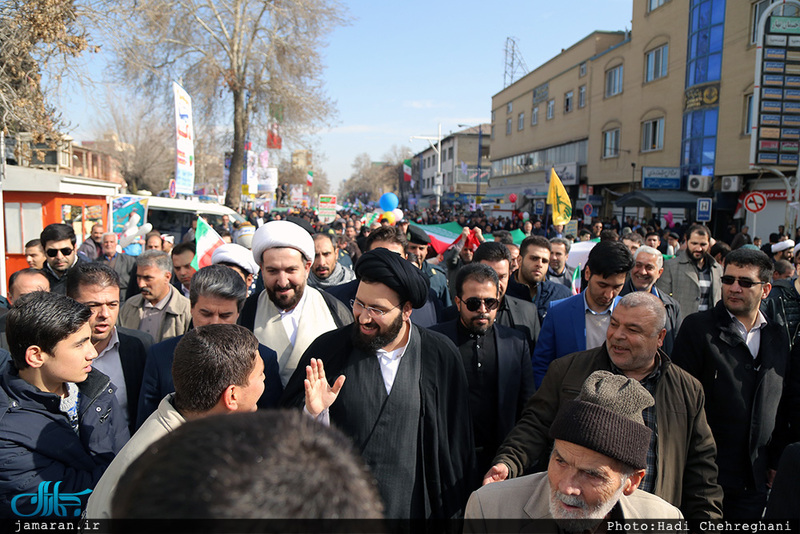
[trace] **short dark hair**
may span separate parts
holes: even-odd
[[[660,240],[660,233],[654,230],[652,231],[648,231],[645,236],[645,239],[651,236],[655,236],[659,238]]]
[[[794,268],[793,264],[786,260],[782,259],[775,262],[774,267],[774,271],[780,275],[784,276],[788,273],[792,272]]]
[[[711,233],[709,229],[704,225],[694,223],[690,226],[685,233],[687,240],[690,238],[693,233],[699,233],[702,235],[704,235],[710,239],[711,237]]]
[[[187,422],[151,446],[135,460],[121,478],[112,501],[112,516],[116,518],[178,519],[182,518],[255,519],[381,519],[382,507],[376,484],[353,447],[352,441],[338,430],[320,424],[297,410],[270,410],[262,412],[211,416]]]
[[[501,243],[506,244],[513,244],[513,238],[511,234],[508,230],[496,230],[493,234],[494,240]]]
[[[109,287],[116,287],[119,291],[120,285],[120,277],[115,271],[106,265],[101,263],[77,263],[68,273],[66,283],[66,295],[72,298],[76,298],[82,285],[96,285],[102,288]]]
[[[192,276],[190,286],[190,302],[193,307],[200,296],[209,297],[214,297],[226,300],[236,300],[237,308],[240,312],[247,296],[247,287],[241,276],[237,272],[226,266],[219,264],[214,264],[202,268]]]
[[[590,252],[586,262],[586,266],[590,271],[592,275],[599,275],[604,278],[612,275],[629,272],[635,264],[634,259],[629,249],[624,244],[619,241],[601,241],[594,246]]]
[[[721,254],[720,259],[724,260],[731,251],[730,245],[722,241],[718,241],[709,249],[709,254],[714,258],[717,254]]]
[[[322,232],[318,232],[312,236],[315,243],[319,239],[325,238],[329,240],[333,248],[337,248],[336,237],[330,233]]]
[[[227,324],[215,324],[189,330],[176,346],[172,368],[172,373],[175,390],[175,407],[181,412],[203,413],[209,411],[216,405],[225,389],[231,384],[245,386],[255,366],[255,358],[260,358],[258,351],[258,342],[253,333],[242,326]]]
[[[89,308],[68,297],[59,294],[41,291],[37,291],[21,296],[7,314],[6,335],[13,362],[17,369],[24,369],[28,367],[25,357],[27,349],[32,346],[38,346],[43,352],[51,354],[58,343],[78,330],[89,321],[92,313]]]
[[[24,248],[38,247],[44,250],[43,247],[42,243],[40,239],[34,239],[29,241],[25,244]]]
[[[552,250],[552,245],[557,244],[563,245],[565,248],[565,252],[568,256],[571,248],[571,244],[569,240],[562,238],[556,237],[550,239],[551,247],[551,252]]]
[[[547,249],[548,251],[551,250],[551,245],[549,240],[543,236],[536,235],[527,237],[523,240],[519,246],[520,250],[520,255],[525,256],[529,247],[534,246]]]
[[[600,232],[599,238],[601,242],[604,241],[619,241],[619,236],[615,229],[605,229]]]
[[[493,283],[499,292],[499,279],[495,270],[485,264],[474,262],[462,266],[458,271],[456,278],[456,293],[459,298],[463,295],[463,286],[466,281],[473,280],[482,283],[489,281]]]
[[[483,261],[495,262],[504,261],[508,261],[510,266],[512,259],[511,254],[507,246],[502,243],[486,241],[478,246],[473,255],[473,262],[476,263]]]
[[[592,232],[586,228],[581,228],[578,232],[579,237],[580,236],[587,235],[592,235]]]
[[[47,226],[43,229],[40,235],[40,239],[43,250],[49,242],[52,242],[65,240],[69,240],[73,246],[76,244],[76,235],[72,227],[65,224],[55,223]]]
[[[181,254],[185,252],[190,252],[194,255],[196,252],[196,241],[192,241],[179,243],[180,244],[175,245],[171,251],[172,256]]]
[[[643,243],[643,237],[637,232],[633,231],[629,233],[624,235],[620,239],[620,241],[626,240],[642,245]]]
[[[365,241],[365,251],[370,251],[374,242],[387,242],[397,244],[403,247],[404,251],[407,246],[408,242],[404,233],[395,227],[391,226],[382,226],[371,231]]]
[[[8,292],[13,294],[12,288],[14,287],[15,283],[19,276],[26,275],[39,275],[45,278],[47,282],[47,287],[50,288],[50,280],[43,271],[32,267],[29,267],[15,272],[10,276],[8,286]]]
[[[730,252],[725,258],[725,269],[729,265],[734,265],[738,267],[748,267],[752,266],[758,268],[758,275],[761,282],[770,282],[774,269],[772,260],[762,251],[748,248],[740,248]]]

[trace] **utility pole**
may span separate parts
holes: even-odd
[[[434,193],[436,197],[436,211],[438,212],[440,208],[442,189],[441,154],[441,142],[442,138],[441,131],[441,123],[438,124],[438,137],[428,136],[410,136],[410,141],[417,139],[428,140],[431,147],[435,152],[437,156],[437,172],[434,178]],[[437,141],[437,145],[433,145],[433,141]]]

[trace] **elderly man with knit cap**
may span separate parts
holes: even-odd
[[[253,258],[260,267],[265,289],[261,293],[251,295],[245,303],[240,316],[240,324],[253,331],[260,343],[270,347],[277,352],[281,381],[284,386],[297,368],[297,363],[310,344],[320,335],[352,322],[352,313],[339,300],[307,285],[310,269],[315,257],[314,243],[310,234],[300,226],[288,221],[272,221],[261,226],[255,233],[252,243]]]
[[[593,531],[605,521],[637,519],[683,519],[680,510],[658,497],[637,489],[645,474],[651,431],[644,423],[642,411],[654,404],[653,398],[638,381],[606,371],[596,371],[586,379],[577,398],[562,406],[549,430],[549,437],[554,440],[547,471],[485,486],[473,493],[467,505],[465,532],[488,532],[492,530],[486,519],[553,519],[560,529],[570,532]]]
[[[451,341],[442,335],[414,325],[410,320],[411,312],[425,303],[429,288],[429,281],[420,270],[395,252],[381,247],[362,254],[355,268],[360,283],[352,303],[356,323],[320,336],[306,351],[285,389],[281,404],[301,408],[321,421],[333,424],[350,436],[375,478],[385,506],[385,517],[395,519],[444,519],[459,515],[476,480],[473,475],[474,455],[468,400],[469,390],[465,371],[458,351]],[[326,374],[337,379],[330,386]]]

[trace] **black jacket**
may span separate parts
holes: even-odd
[[[800,412],[800,379],[795,354],[790,358],[788,338],[782,327],[770,321],[762,328],[759,355],[762,364],[757,368],[745,342],[734,328],[732,319],[721,300],[713,309],[688,316],[682,324],[673,351],[673,361],[701,381],[706,397],[706,415],[718,447],[719,484],[726,490],[765,491],[767,469],[776,469],[780,453],[788,442],[789,420]]]
[[[544,280],[538,284],[538,290],[535,298],[531,300],[529,287],[516,280],[516,275],[512,273],[509,278],[506,295],[510,296],[533,303],[537,308],[540,326],[543,322],[544,318],[547,314],[550,302],[557,300],[568,298],[572,295],[571,291],[564,285],[546,280]]]
[[[78,434],[73,429],[64,413],[60,411],[60,397],[54,394],[43,392],[22,379],[11,364],[0,365],[0,466],[0,518],[14,517],[10,501],[19,494],[36,494],[40,483],[48,481],[53,483],[60,482],[59,493],[77,493],[81,509],[85,506],[89,492],[81,493],[94,487],[114,457],[129,439],[129,433],[119,413],[119,405],[114,394],[114,387],[106,375],[93,369],[85,380],[77,385],[81,396],[79,408],[80,425]],[[18,511],[30,514],[35,507],[29,498],[17,501]],[[76,508],[67,507],[70,518]]]
[[[532,302],[505,295],[500,308],[497,313],[496,324],[515,329],[523,333],[527,339],[530,351],[532,356],[541,328],[536,307]],[[444,309],[441,315],[441,322],[446,322],[456,319],[459,315],[455,304]]]
[[[127,393],[129,430],[131,434],[135,433],[138,410],[139,398],[147,355],[147,351],[154,342],[152,336],[143,332],[116,326],[120,344],[118,349]]]
[[[498,392],[496,420],[496,433],[499,445],[517,422],[527,401],[535,391],[530,355],[530,351],[525,335],[514,329],[495,324],[493,329],[498,361],[498,374],[497,378]],[[454,344],[458,345],[457,319],[432,326],[431,330],[441,333],[448,337]]]
[[[417,336],[421,354],[420,398],[421,404],[418,439],[418,451],[425,478],[426,515],[428,519],[447,519],[461,514],[475,482],[473,438],[467,399],[469,393],[466,375],[458,351],[451,341],[441,334],[412,325],[411,336]],[[281,402],[284,407],[302,407],[304,403],[304,388],[305,368],[312,356],[323,360],[327,377],[335,377],[346,372],[347,361],[354,349],[351,339],[353,324],[340,329],[322,334],[309,347],[299,361],[297,368],[287,384]],[[330,410],[331,423],[336,424],[337,410],[346,410],[347,406],[337,405],[335,401]]]

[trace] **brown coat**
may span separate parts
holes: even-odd
[[[722,490],[717,483],[716,446],[704,412],[705,397],[700,383],[686,372],[674,365],[662,351],[662,373],[654,396],[658,429],[657,452],[657,474],[654,494],[679,507],[687,519],[721,519]],[[611,370],[611,362],[604,343],[601,347],[568,355],[552,362],[541,386],[527,404],[521,418],[498,451],[493,464],[504,463],[509,467],[510,477],[520,476],[550,450],[549,429],[560,407],[577,396],[585,379],[596,370]]]

